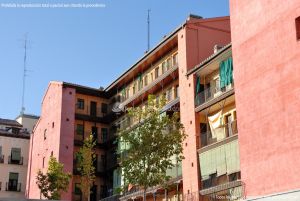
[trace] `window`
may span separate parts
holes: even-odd
[[[179,97],[179,86],[178,84],[175,88],[174,92],[175,96],[175,98]]]
[[[53,121],[52,124],[52,128],[54,128],[55,123]]]
[[[80,183],[75,183],[75,184],[74,188],[75,186],[74,193],[77,195],[81,195],[82,194],[81,191],[80,187]]]
[[[106,128],[101,128],[101,130],[102,142],[106,142],[107,141],[108,133],[108,129]]]
[[[162,64],[162,74],[164,74],[166,70],[166,62],[165,60]]]
[[[139,80],[138,85],[138,90],[141,90],[143,86],[143,80],[141,80],[143,79]]]
[[[45,161],[45,157],[43,157],[42,167],[44,168]]]
[[[172,88],[168,89],[166,93],[166,97],[167,101],[171,101],[172,99],[172,89],[170,89]]]
[[[158,106],[160,99],[159,95],[158,94],[156,97],[156,103]]]
[[[79,135],[84,135],[84,126],[81,124],[77,124],[76,127],[76,134]]]
[[[233,173],[228,175],[229,181],[233,181],[240,180],[241,179],[241,175],[240,172],[235,172],[237,173]]]
[[[92,129],[92,133],[93,139],[97,141],[98,137],[98,127],[93,126]]]
[[[21,148],[12,148],[11,151],[10,164],[22,164],[21,155]]]
[[[171,58],[168,58],[167,61],[167,70],[169,70],[171,68],[172,64]]]
[[[15,134],[19,134],[20,129],[18,128],[12,128],[12,133]]]
[[[18,182],[18,178],[19,174],[18,173],[10,172],[9,175],[9,180],[7,188],[8,191],[20,191],[20,188]]]
[[[159,74],[159,68],[158,66],[155,70],[155,79],[158,78]]]
[[[84,109],[84,100],[82,99],[77,99],[77,109]]]
[[[105,114],[106,114],[108,109],[108,105],[106,103],[102,103],[101,106],[101,112]]]
[[[144,85],[147,86],[148,84],[148,75],[145,75],[144,80]]]
[[[300,16],[295,19],[296,31],[296,36],[298,41],[300,41]]]
[[[137,93],[136,92],[136,82],[134,82],[133,87],[133,94]]]
[[[125,99],[129,98],[129,88],[126,88],[125,91]]]
[[[4,163],[4,155],[2,155],[2,146],[0,146],[0,163]],[[0,186],[0,188],[1,188],[1,187]]]
[[[173,66],[178,65],[178,53],[177,53],[173,55]]]
[[[45,129],[44,132],[44,140],[48,139],[47,138],[47,129]]]

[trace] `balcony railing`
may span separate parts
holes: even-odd
[[[203,91],[198,94],[196,94],[195,101],[195,105],[198,106],[199,106],[227,92],[234,88],[234,86],[235,85],[231,84],[227,86],[222,88],[218,87],[209,87],[207,88]]]
[[[14,164],[19,165],[23,165],[23,157],[19,157],[21,158],[17,160],[16,159],[12,159],[12,158],[10,155],[8,158],[8,164]]]
[[[217,136],[213,136],[211,131],[204,132],[206,133],[201,133],[200,136],[201,147],[205,147],[206,146],[217,142],[222,140],[226,138],[234,135],[238,133],[237,124],[237,120],[235,120],[230,123],[225,124],[220,127],[215,129],[214,132],[215,132]]]
[[[4,155],[0,155],[0,163],[4,163]]]
[[[182,176],[182,168],[181,164],[176,164],[175,166],[170,169],[168,169],[166,173],[168,177],[169,176],[170,176],[170,180],[173,180],[178,178]]]
[[[21,192],[21,183],[11,182],[6,182],[6,191],[8,191]]]
[[[93,134],[91,133],[93,132],[84,132],[84,134],[79,134],[75,131],[74,137],[74,141],[80,143],[82,143],[86,137],[87,137],[92,134],[93,136],[94,136],[94,140],[96,140],[97,144],[102,144],[107,142],[116,137],[114,133],[109,132],[108,131],[106,135],[102,135],[101,131],[96,132],[98,133]]]
[[[104,113],[102,113],[101,108],[101,107],[92,108],[88,105],[86,105],[82,108],[78,108],[77,104],[76,103],[76,108],[75,113],[78,114],[83,115],[87,115],[93,117],[103,117],[104,115]]]
[[[99,200],[102,201],[119,201],[120,195],[112,195],[112,196],[101,199]]]
[[[159,83],[160,83],[173,72],[178,69],[178,64],[172,66],[162,74],[160,75],[146,86],[144,86],[133,95],[132,95],[128,97],[122,97],[121,99],[121,103],[122,101],[123,105],[127,105],[130,102],[135,99],[139,96],[147,91]]]

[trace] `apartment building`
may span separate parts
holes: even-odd
[[[283,201],[281,200],[295,201],[300,199],[300,175],[298,169],[300,162],[299,158],[300,152],[299,124],[300,120],[300,70],[299,66],[300,60],[300,2],[296,0],[290,0],[285,2],[273,1],[245,0],[246,1],[230,0],[230,6],[232,29],[232,48],[233,54],[235,95],[238,120],[241,178],[245,183],[248,200],[256,200],[261,201],[270,200]]]
[[[50,82],[47,90],[42,102],[42,107],[41,116],[33,132],[30,143],[30,160],[28,172],[28,179],[26,193],[27,198],[41,198],[40,192],[36,184],[36,174],[39,169],[46,171],[48,167],[48,163],[50,156],[56,157],[58,161],[64,164],[64,170],[73,174],[72,180],[67,193],[62,194],[62,200],[81,200],[82,198],[78,185],[80,181],[79,173],[76,167],[76,153],[82,145],[85,138],[92,134],[97,143],[96,146],[96,159],[95,163],[96,173],[96,179],[91,190],[91,201],[94,201],[107,196],[112,192],[112,172],[116,165],[116,157],[110,149],[113,149],[113,135],[111,135],[110,128],[108,123],[109,117],[107,117],[108,112],[108,100],[103,90],[91,88],[63,82]]]
[[[158,98],[165,95],[167,102],[161,112],[165,113],[180,112],[181,120],[187,126],[186,131],[189,136],[184,145],[186,159],[181,164],[174,161],[174,167],[167,172],[171,177],[167,188],[158,186],[150,188],[147,192],[147,199],[154,200],[181,200],[189,197],[191,193],[200,190],[198,158],[196,139],[193,135],[196,125],[194,121],[190,124],[190,117],[195,114],[194,95],[190,101],[185,97],[181,100],[191,88],[190,80],[186,82],[187,72],[193,68],[213,53],[213,47],[217,44],[223,46],[230,42],[230,24],[229,17],[221,17],[204,19],[198,16],[190,15],[184,23],[167,36],[158,44],[109,85],[106,89],[96,89],[63,82],[51,82],[42,101],[42,114],[33,132],[30,148],[30,161],[28,173],[28,180],[26,193],[28,198],[40,198],[40,192],[36,185],[35,176],[38,169],[46,170],[49,158],[52,155],[65,165],[65,170],[73,173],[72,183],[69,188],[68,192],[63,194],[62,199],[67,200],[81,200],[80,192],[77,186],[79,179],[74,156],[76,152],[82,144],[82,140],[92,132],[97,140],[97,161],[95,165],[97,170],[97,179],[92,190],[91,200],[114,200],[119,199],[123,201],[133,199],[137,200],[143,198],[143,191],[137,186],[131,187],[120,196],[111,196],[116,188],[122,185],[121,171],[117,164],[116,146],[113,142],[118,128],[130,128],[136,123],[126,115],[125,108],[146,105],[148,95],[154,95]],[[193,106],[191,111],[185,111],[191,101]]]
[[[194,111],[195,115],[195,120],[196,132],[192,136],[196,144],[199,163],[196,164],[200,170],[197,176],[201,187],[199,191],[191,192],[187,199],[194,200],[200,198],[205,201],[212,200],[240,200],[244,198],[245,194],[245,186],[241,179],[241,175],[239,155],[239,150],[237,122],[238,123],[235,100],[235,94],[231,43],[219,49],[216,45],[215,53],[210,56],[192,69],[188,71],[186,79],[191,81],[193,86],[187,93],[192,97],[194,93],[194,105],[190,104],[186,111]],[[187,97],[186,101],[191,98]],[[192,151],[188,149],[184,151]]]
[[[181,103],[182,95],[186,95],[185,89],[181,87],[181,82],[186,82],[179,80],[186,77],[186,72],[214,52],[212,47],[216,44],[224,45],[230,42],[230,29],[228,17],[205,19],[200,17],[191,15],[184,24],[174,31],[143,57],[128,70],[110,85],[105,89],[108,91],[114,91],[117,96],[120,97],[120,104],[122,108],[138,106],[143,106],[146,102],[149,94],[153,94],[158,98],[161,96],[166,96],[167,102],[162,112],[170,113],[175,111],[180,112],[180,116],[185,109],[186,111],[186,105]],[[167,172],[172,178],[168,184],[169,188],[157,187],[150,188],[147,192],[147,199],[153,200],[181,200],[187,198],[190,191],[189,181],[195,177],[189,175],[191,171],[198,172],[198,167],[196,165],[190,168],[183,165],[190,166],[184,160],[182,164],[175,164],[174,168]],[[119,199],[123,200],[142,199],[144,192],[137,187],[133,187],[123,194]],[[115,121],[119,124],[121,128],[127,128],[135,124],[124,114]],[[118,184],[122,181],[115,172],[114,177]],[[197,164],[197,151],[196,147],[192,150],[195,154],[195,160]],[[190,159],[191,152],[184,152],[185,157]],[[200,190],[200,186],[195,185],[192,189]],[[189,116],[191,111],[185,113]]]
[[[28,153],[29,145],[30,133],[23,129],[22,125],[15,120],[4,119],[0,119],[0,170],[1,174],[0,179],[0,197],[3,198],[15,199],[16,198],[25,198],[25,192],[27,171],[28,159]]]

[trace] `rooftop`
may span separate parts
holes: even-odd
[[[5,119],[0,118],[0,125],[5,125],[9,126],[20,127],[21,129],[22,125],[15,120]]]

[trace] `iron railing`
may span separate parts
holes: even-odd
[[[21,183],[17,183],[14,181],[9,181],[11,182],[6,182],[6,191],[8,191],[21,192]]]
[[[234,135],[238,133],[237,124],[237,120],[235,120],[230,123],[225,124],[221,126],[220,127],[215,129],[214,132],[221,134],[222,134],[223,138],[219,139],[215,137],[213,137],[212,133],[210,130],[206,132],[200,133],[200,137],[201,147],[205,147],[206,146],[217,142],[226,138]]]
[[[218,87],[209,87],[200,92],[201,93],[196,94],[195,99],[195,105],[198,106],[203,104],[217,97],[230,90],[234,88],[234,85],[232,84],[222,88]]]
[[[119,201],[120,195],[114,195],[104,198],[100,199],[100,201]]]
[[[79,108],[77,104],[76,105],[75,113],[78,114],[83,115],[87,115],[93,117],[102,117],[107,113],[103,113],[101,109],[101,107],[91,108],[91,106],[89,105],[84,105],[84,107],[83,108]]]
[[[8,164],[14,164],[19,165],[23,165],[23,157],[19,157],[21,158],[17,160],[16,159],[12,159],[12,158],[10,155],[8,158]]]

